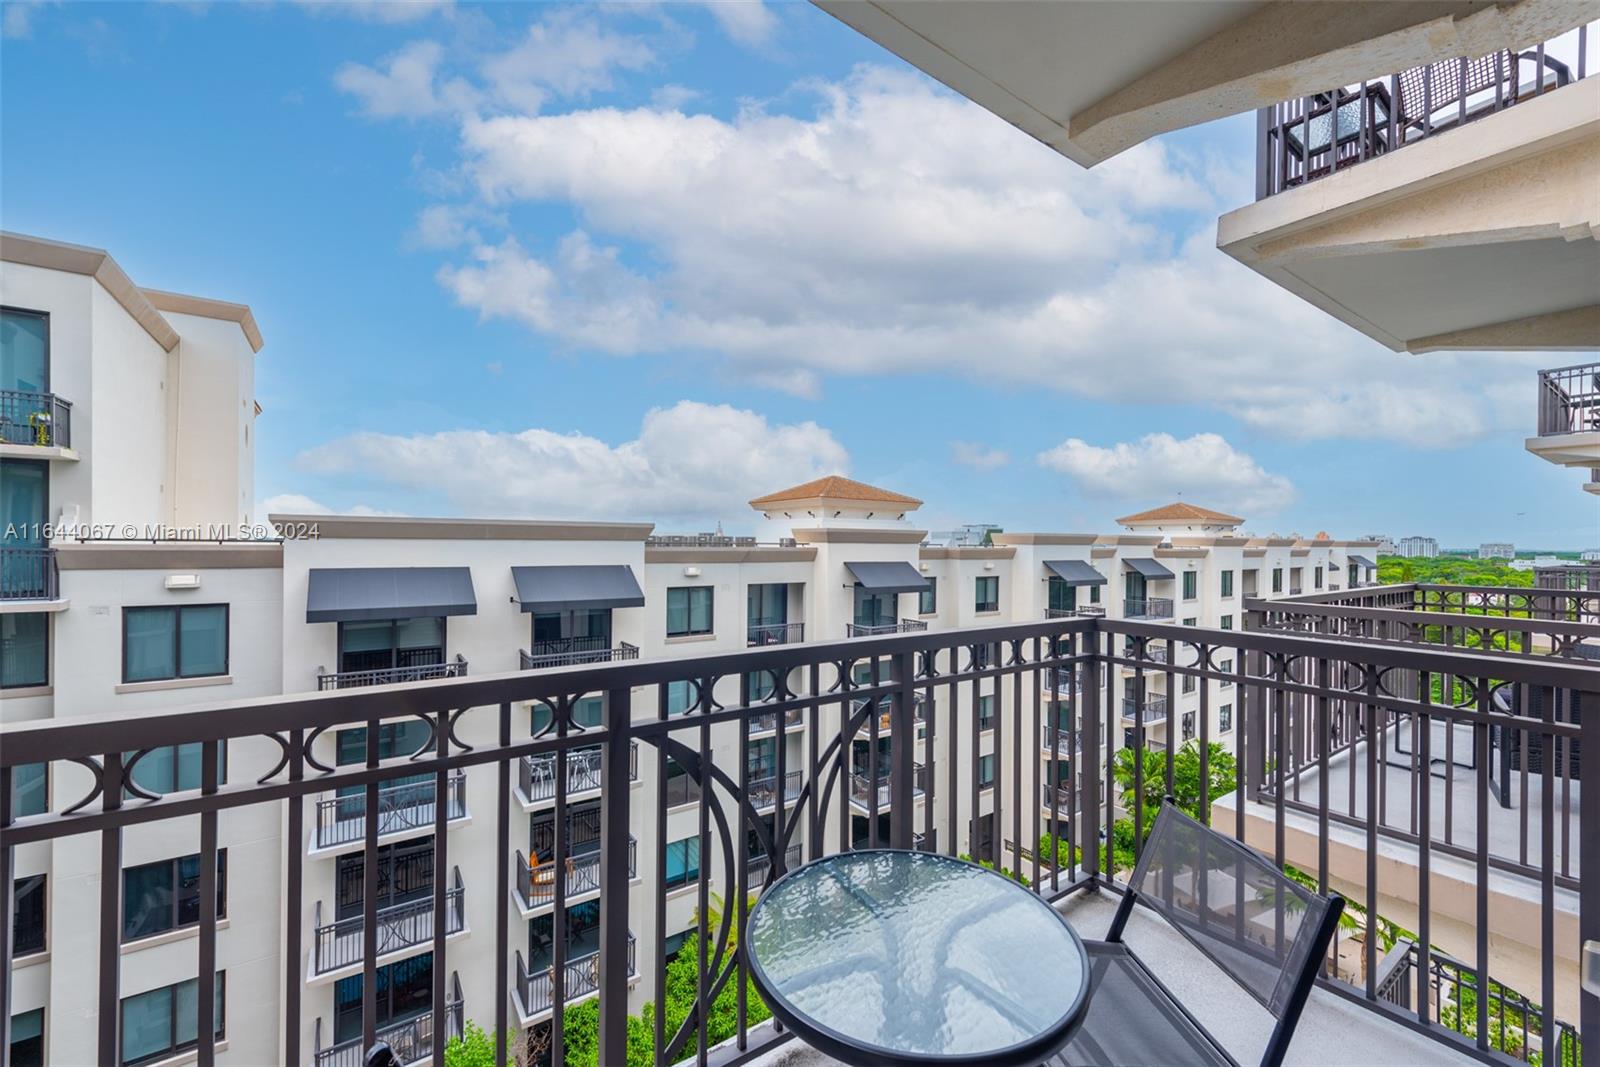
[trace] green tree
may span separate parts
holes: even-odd
[[[445,1050],[445,1067],[496,1067],[494,1037],[473,1021],[466,1021],[463,1036],[450,1038]],[[516,1035],[514,1030],[507,1033],[507,1049],[511,1049],[515,1045]]]
[[[1209,810],[1202,812],[1200,742],[1192,738],[1172,754],[1173,766],[1172,793],[1178,808],[1203,823],[1209,823]],[[1206,805],[1235,790],[1237,768],[1234,756],[1215,741],[1207,746],[1206,775]],[[1167,754],[1165,749],[1144,748],[1143,753],[1143,786],[1147,834],[1166,789]],[[1123,808],[1131,812],[1135,805],[1135,783],[1136,753],[1132,748],[1121,748],[1116,752],[1113,762],[1113,774],[1121,793],[1120,800]]]

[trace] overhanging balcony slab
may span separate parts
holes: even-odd
[[[1600,464],[1600,431],[1588,431],[1579,433],[1555,434],[1526,438],[1525,449],[1534,455],[1560,466],[1593,468]]]

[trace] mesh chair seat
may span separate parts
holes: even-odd
[[[1121,1067],[1168,1067],[1179,1064],[1201,1067],[1237,1067],[1236,1062],[1213,1042],[1122,943],[1085,942],[1091,960],[1090,978],[1092,994],[1085,1019],[1070,1041],[1056,1057],[1047,1062],[1048,1067],[1083,1067],[1087,1065],[1117,1065]]]

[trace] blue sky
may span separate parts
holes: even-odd
[[[754,527],[747,497],[834,470],[924,498],[930,525],[993,520],[1014,529],[1108,529],[1114,516],[1182,497],[1245,514],[1253,532],[1432,533],[1451,545],[1510,538],[1525,546],[1586,547],[1600,540],[1600,509],[1572,473],[1535,460],[1521,448],[1533,418],[1534,368],[1572,362],[1562,354],[1393,355],[1238,267],[1214,249],[1216,215],[1248,199],[1251,123],[1242,117],[1163,138],[1087,172],[949,93],[810,5],[116,4],[6,4],[0,51],[0,222],[8,229],[107,248],[140,284],[250,303],[268,342],[258,358],[258,498],[275,508],[653,519],[664,529]]]

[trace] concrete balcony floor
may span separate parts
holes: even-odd
[[[1272,1016],[1179,934],[1146,909],[1136,907],[1124,937],[1170,989],[1241,1063],[1256,1063],[1271,1033]],[[1285,1063],[1315,1067],[1430,1067],[1478,1062],[1321,988],[1312,992]],[[1112,919],[1118,898],[1114,893],[1077,893],[1062,903],[1062,911],[1081,935],[1090,939],[1102,938]],[[754,1061],[753,1067],[830,1067],[837,1062],[795,1040]]]

